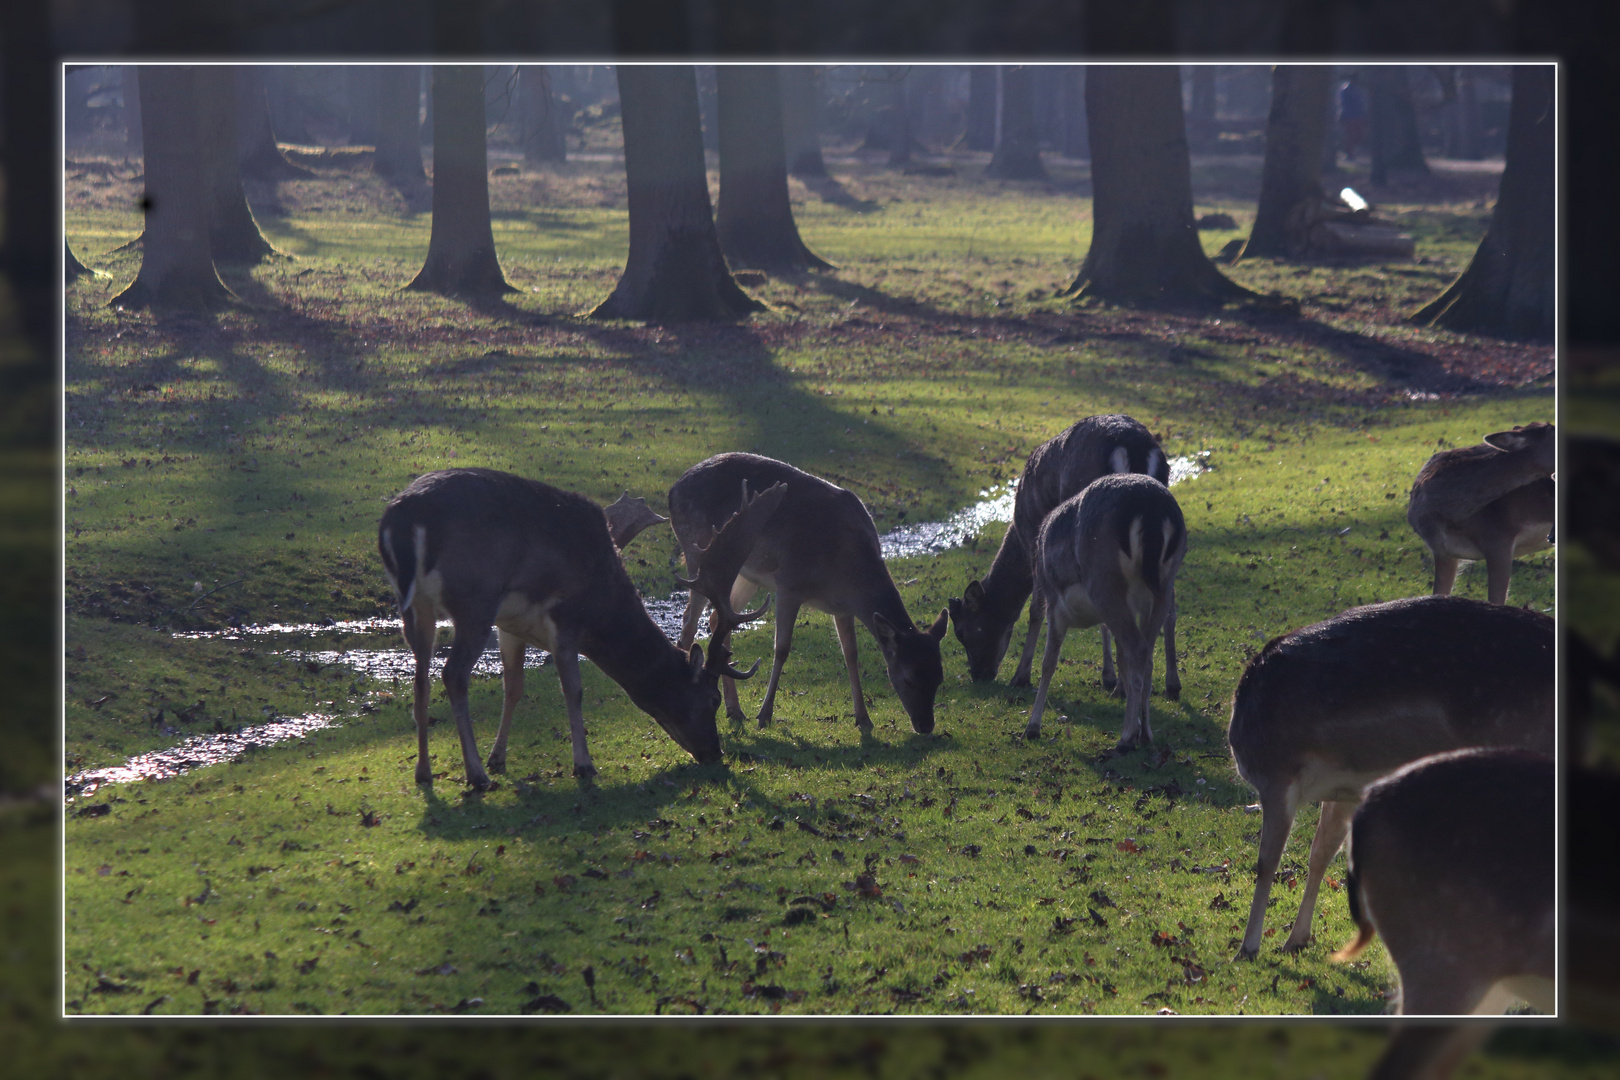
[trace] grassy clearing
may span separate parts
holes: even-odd
[[[104,307],[137,256],[104,253],[139,229],[115,199],[69,189],[68,233],[82,259],[112,275],[70,290],[66,485],[67,767],[109,764],[195,731],[320,709],[344,715],[342,727],[169,782],[108,788],[67,821],[67,1009],[74,1013],[774,1013],[855,1014],[1381,1013],[1393,975],[1380,949],[1355,966],[1325,960],[1351,929],[1334,887],[1318,907],[1315,943],[1301,955],[1234,964],[1259,824],[1223,744],[1230,694],[1244,661],[1270,637],[1356,604],[1426,592],[1430,567],[1403,518],[1409,481],[1428,454],[1510,424],[1552,418],[1551,351],[1405,327],[1400,311],[1433,295],[1466,262],[1485,211],[1458,206],[1458,228],[1412,213],[1423,261],[1408,266],[1236,266],[1239,281],[1303,297],[1298,320],[1255,311],[1135,312],[1057,301],[1088,240],[1084,172],[1074,167],[1044,186],[989,183],[965,162],[953,178],[904,177],[860,164],[799,195],[802,232],[840,271],[771,280],[757,290],[773,310],[739,326],[653,328],[575,318],[612,288],[624,247],[622,179],[607,162],[493,181],[502,264],[523,292],[496,306],[398,292],[427,248],[427,220],[391,208],[389,190],[357,173],[282,185],[259,217],[288,258],[228,278],[247,304],[214,320],[160,319]],[[861,654],[876,732],[860,739],[829,620],[805,613],[771,730],[723,726],[724,766],[697,767],[590,666],[585,701],[598,782],[572,780],[560,696],[548,669],[533,673],[500,788],[466,793],[449,727],[434,729],[435,789],[415,788],[408,690],[233,643],[173,640],[171,630],[386,614],[392,603],[373,551],[380,506],[416,473],[457,464],[511,469],[608,501],[625,489],[657,505],[684,468],[722,449],[755,449],[835,479],[863,497],[882,528],[941,518],[1016,475],[1029,451],[1081,415],[1126,410],[1162,434],[1170,454],[1208,453],[1212,472],[1176,488],[1193,541],[1181,578],[1184,701],[1154,700],[1154,749],[1108,759],[1122,707],[1099,688],[1095,636],[1073,635],[1055,683],[1047,740],[1019,740],[1031,695],[969,682],[950,638],[937,739],[912,737],[869,640]],[[962,551],[891,565],[913,615],[925,620],[985,569],[1000,537],[995,526]],[[679,568],[673,536],[653,530],[627,551],[627,567],[647,596],[669,595]],[[1552,561],[1544,554],[1517,567],[1513,600],[1552,609]],[[500,702],[495,680],[478,680],[471,705],[487,750]],[[1198,203],[1247,221],[1253,205],[1216,188]],[[1285,881],[1304,868],[1310,812],[1284,860]],[[768,653],[769,625],[738,636],[742,659]],[[1298,891],[1283,886],[1270,925],[1283,927]],[[1462,575],[1461,591],[1483,597],[1483,570]]]

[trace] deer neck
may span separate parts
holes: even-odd
[[[684,663],[684,657],[652,620],[631,588],[628,604],[603,605],[581,635],[580,650],[606,675],[621,686],[639,706],[649,689],[659,683],[667,659],[674,658]]]
[[[991,565],[981,581],[984,597],[983,602],[988,608],[991,615],[1001,622],[1010,623],[1015,621],[1033,589],[1033,579],[1030,562],[1030,555],[1015,526],[1009,526]]]

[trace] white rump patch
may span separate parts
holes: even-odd
[[[1147,461],[1147,465],[1146,474],[1152,476],[1159,470],[1160,463],[1164,460],[1162,452],[1157,446],[1149,450]]]
[[[1128,452],[1124,446],[1117,446],[1110,455],[1109,459],[1112,471],[1116,473],[1122,473],[1129,472]]]

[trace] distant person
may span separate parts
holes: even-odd
[[[1353,74],[1341,87],[1339,93],[1339,123],[1342,136],[1342,148],[1347,160],[1354,160],[1357,152],[1366,137],[1368,121],[1368,106],[1366,92],[1360,84],[1358,75]]]

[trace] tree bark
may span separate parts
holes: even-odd
[[[966,122],[965,143],[967,149],[975,151],[994,151],[996,143],[996,122],[998,106],[996,68],[991,65],[974,65],[969,68],[969,97]]]
[[[1073,160],[1090,160],[1089,131],[1086,119],[1085,88],[1086,69],[1084,65],[1071,65],[1064,68],[1064,115],[1063,154]]]
[[[427,181],[422,159],[421,118],[421,68],[417,65],[384,65],[377,68],[376,106],[377,116],[375,125],[377,138],[373,160],[373,171],[403,190],[418,191],[425,189]]]
[[[1091,246],[1083,266],[1067,293],[1120,301],[1171,303],[1214,300],[1255,295],[1223,276],[1203,252],[1193,216],[1189,158],[1185,135],[1179,71],[1175,66],[1092,66],[1087,66],[1087,112],[1092,151],[1093,227]]]
[[[821,105],[819,72],[809,65],[787,65],[779,68],[783,109],[783,127],[788,174],[798,177],[825,177],[827,173],[821,146]]]
[[[1332,67],[1278,65],[1273,69],[1271,102],[1266,134],[1266,147],[1256,219],[1241,256],[1297,257],[1303,253],[1304,232],[1289,229],[1290,221],[1298,219],[1297,208],[1304,203],[1314,204],[1324,198],[1320,179],[1329,103],[1332,97]]]
[[[378,93],[382,68],[376,65],[354,65],[346,67],[344,71],[349,125],[349,141],[351,146],[368,146],[375,147],[377,140]]]
[[[716,218],[716,232],[721,249],[732,266],[756,267],[776,273],[831,266],[807,249],[797,229],[790,204],[783,147],[782,116],[779,76],[774,66],[718,66],[720,189]]]
[[[891,83],[888,134],[890,154],[888,161],[889,167],[901,167],[910,163],[913,140],[911,107],[912,71],[904,69]]]
[[[616,68],[622,112],[629,209],[629,250],[624,271],[613,293],[591,313],[593,317],[667,322],[733,319],[764,308],[738,287],[727,266],[717,238],[708,194],[695,71],[691,66],[624,66]]]
[[[198,68],[193,66],[144,66],[139,74],[145,141],[145,213],[141,267],[135,281],[110,301],[111,306],[131,308],[147,307],[197,311],[219,309],[235,299],[215,270],[210,239],[210,201],[198,103]]]
[[[209,240],[215,265],[251,265],[278,253],[262,235],[245,198],[237,149],[237,80],[234,68],[223,66],[201,66],[196,69],[195,81],[203,163],[210,206]]]
[[[520,98],[523,147],[525,162],[534,165],[566,163],[566,133],[570,118],[564,115],[564,108],[554,91],[550,73],[544,65],[523,65],[520,70]]]
[[[1362,70],[1368,94],[1369,136],[1371,157],[1370,182],[1382,186],[1388,184],[1391,173],[1428,175],[1429,170],[1422,151],[1414,103],[1411,95],[1406,66],[1370,65]]]
[[[80,261],[71,250],[71,246],[64,238],[64,256],[65,284],[71,284],[81,277],[95,273]]]
[[[495,253],[489,205],[483,67],[476,65],[452,65],[433,68],[434,126],[434,167],[430,245],[423,269],[406,288],[460,296],[494,296],[515,290],[505,280]]]
[[[142,146],[142,123],[139,97],[137,67],[133,65],[121,66],[122,82],[123,113],[125,124],[125,145],[128,152],[134,154],[140,153]]]
[[[1002,67],[1002,82],[1000,137],[985,175],[996,178],[1018,180],[1040,180],[1048,178],[1039,153],[1035,116],[1033,68],[1023,65]]]
[[[240,174],[250,179],[271,181],[312,178],[314,173],[287,160],[279,150],[271,122],[263,68],[251,65],[235,66],[237,110],[237,143]]]
[[[1555,159],[1554,68],[1550,65],[1519,65],[1513,69],[1507,149],[1499,193],[1488,229],[1466,271],[1439,296],[1412,316],[1414,322],[1461,331],[1493,333],[1508,337],[1551,338],[1554,328],[1555,304]]]
[[[1186,126],[1189,145],[1203,150],[1213,146],[1218,142],[1215,66],[1207,64],[1190,65],[1191,98],[1187,112]]]

